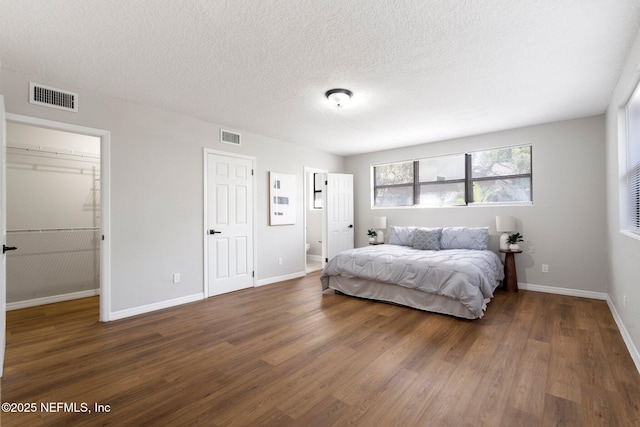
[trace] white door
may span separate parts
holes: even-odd
[[[6,245],[6,197],[5,193],[6,183],[6,166],[5,162],[6,144],[6,129],[4,103],[4,98],[0,94],[0,136],[1,140],[0,151],[0,234],[3,245],[3,252],[0,264],[0,377],[2,376],[4,363],[6,336],[6,256],[4,253],[4,245]]]
[[[253,286],[253,160],[249,158],[223,155],[207,152],[206,177],[206,205],[207,211],[205,221],[207,252],[208,295],[212,296]]]
[[[327,176],[326,194],[327,246],[327,259],[331,260],[337,253],[354,247],[354,211],[353,188],[353,175],[347,174],[337,174],[329,173]]]

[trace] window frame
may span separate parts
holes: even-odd
[[[624,114],[624,122],[623,143],[620,148],[624,156],[624,161],[620,163],[624,178],[620,180],[621,225],[620,230],[623,234],[632,238],[640,240],[640,83],[638,81],[627,101],[623,106],[622,110]],[[632,115],[630,110],[633,106],[637,117],[632,127]],[[636,135],[635,138],[632,133]]]
[[[533,144],[521,144],[519,145],[497,147],[461,153],[447,154],[436,156],[424,157],[407,160],[374,164],[370,165],[371,177],[371,209],[388,209],[419,208],[424,209],[445,207],[450,208],[474,206],[533,205]],[[530,169],[529,173],[472,178],[472,154],[487,151],[492,151],[506,149],[515,149],[522,147],[529,147]],[[473,201],[473,182],[499,181],[509,179],[518,179],[524,178],[529,178],[530,200],[524,201],[479,202]],[[441,157],[455,157],[464,156],[465,177],[461,179],[454,179],[438,181],[420,181],[419,170],[419,161]],[[420,198],[420,186],[425,185],[452,184],[465,183],[464,203],[441,206],[419,204]],[[388,165],[413,162],[413,183],[377,185],[376,178],[376,168]],[[381,188],[413,187],[413,205],[384,206],[375,204],[377,190]]]

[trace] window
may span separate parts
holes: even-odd
[[[520,146],[481,151],[465,154],[426,158],[403,162],[373,166],[374,207],[419,206],[424,207],[447,206],[462,206],[472,204],[527,202],[532,200],[532,183],[531,146]]]
[[[454,155],[456,156],[437,157],[417,160],[419,175],[417,205],[426,206],[444,206],[465,205],[465,155]]]
[[[318,173],[313,173],[313,209],[322,209],[322,174]]]
[[[475,152],[470,154],[471,175],[470,180],[472,188],[469,201],[473,203],[502,203],[531,201],[532,176],[531,169],[531,146],[524,146]]]
[[[382,207],[399,206],[410,206],[414,204],[414,165],[412,161],[378,166],[374,168],[374,205]]]
[[[627,223],[625,229],[633,233],[640,234],[640,85],[632,95],[626,107],[626,120],[627,126],[626,145],[626,175]]]

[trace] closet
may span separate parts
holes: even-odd
[[[18,250],[7,253],[7,309],[17,308],[89,296],[98,294],[100,286],[100,138],[9,122],[7,122],[6,180],[7,224],[7,246],[16,246]]]

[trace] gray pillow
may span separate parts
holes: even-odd
[[[416,228],[413,233],[412,247],[415,249],[426,250],[440,250],[440,243],[442,232],[442,228]]]

